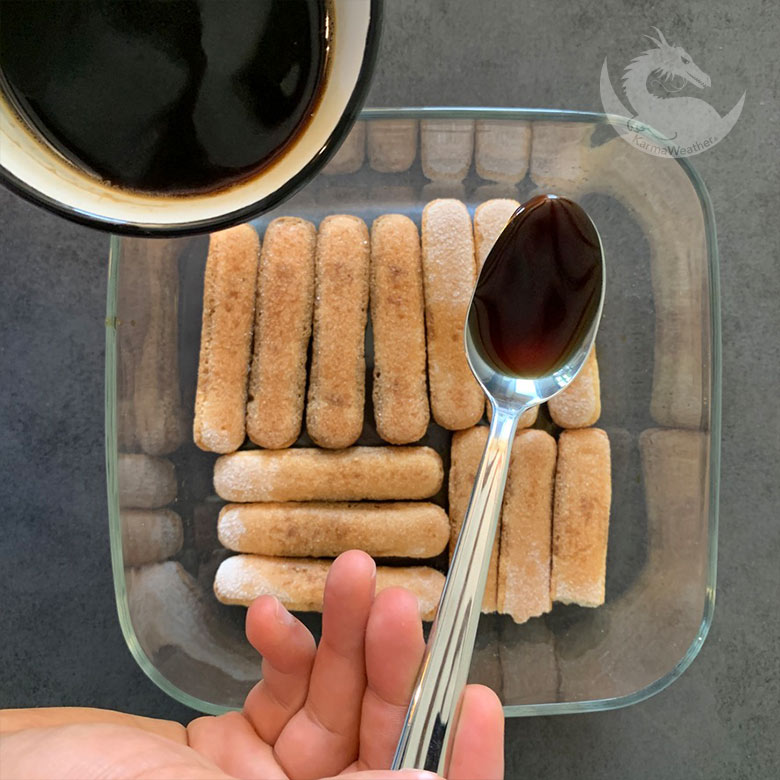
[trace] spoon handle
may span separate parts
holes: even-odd
[[[519,417],[524,409],[502,408],[494,404],[489,435],[438,607],[391,769],[417,768],[446,773],[449,760],[448,742],[470,666],[491,554],[507,476],[509,453]]]

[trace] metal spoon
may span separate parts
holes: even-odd
[[[485,261],[472,298],[465,329],[466,354],[472,372],[484,390],[493,408],[489,435],[428,642],[392,765],[393,769],[416,768],[448,773],[448,744],[460,698],[468,676],[486,580],[508,470],[510,449],[521,413],[555,396],[575,378],[595,341],[604,301],[604,252],[596,229],[581,207],[565,199],[547,195],[532,199],[515,212]],[[582,279],[577,279],[579,265],[591,264],[591,299],[579,314],[553,324],[556,296],[566,295],[560,276],[575,290]],[[526,322],[528,333],[516,333],[519,351],[501,349],[502,329],[509,321],[523,323],[525,308],[537,309],[544,322]],[[523,339],[545,338],[559,343],[560,356],[547,354],[548,370],[540,376],[533,369],[534,358],[543,353],[545,344],[539,341],[540,349],[523,351]],[[507,294],[516,287],[526,296],[507,308]],[[546,281],[543,263],[563,263]],[[490,317],[490,303],[503,307],[505,316]],[[580,238],[585,259],[575,256]]]

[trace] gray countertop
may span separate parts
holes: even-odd
[[[744,114],[720,146],[694,159],[713,196],[719,232],[724,343],[723,456],[718,594],[713,628],[697,661],[670,689],[629,709],[598,714],[514,720],[507,723],[507,778],[770,778],[780,773],[777,732],[780,721],[780,614],[776,607],[780,578],[780,527],[776,509],[780,439],[780,253],[777,29],[780,24],[777,5],[769,0],[671,2],[500,0],[386,0],[386,22],[370,105],[495,105],[600,110],[599,73],[605,56],[625,64],[654,24],[671,40],[681,42],[712,79],[711,101],[723,113],[746,91]],[[146,715],[186,720],[194,714],[169,699],[144,676],[124,646],[114,608],[104,488],[103,423],[104,316],[108,236],[61,221],[3,191],[0,195],[0,462],[3,527],[0,539],[0,706],[82,705],[123,709]]]

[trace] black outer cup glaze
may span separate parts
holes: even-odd
[[[89,227],[117,234],[149,238],[178,237],[221,230],[247,221],[275,207],[294,194],[312,179],[334,155],[358,118],[369,89],[376,61],[381,33],[384,0],[370,0],[370,17],[361,67],[355,87],[342,115],[333,131],[315,156],[293,177],[271,194],[246,207],[212,218],[175,225],[140,224],[101,217],[87,213],[51,198],[35,190],[0,166],[0,182],[12,192],[33,204],[71,221]]]

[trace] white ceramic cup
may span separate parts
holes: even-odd
[[[79,170],[44,144],[0,95],[0,180],[19,195],[69,219],[115,232],[139,235],[181,235],[219,229],[251,218],[273,207],[297,190],[317,172],[335,152],[354,122],[367,92],[377,50],[381,17],[381,0],[332,0],[331,48],[327,78],[314,115],[280,158],[247,181],[211,194],[178,196],[159,196],[115,188]]]

